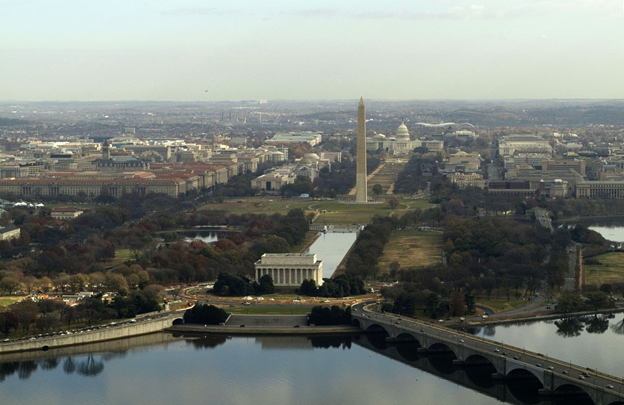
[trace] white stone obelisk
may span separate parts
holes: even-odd
[[[367,203],[367,178],[366,155],[366,129],[365,106],[362,97],[358,106],[357,146],[356,175],[356,203]]]

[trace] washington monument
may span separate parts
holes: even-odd
[[[363,100],[361,97],[358,107],[357,145],[356,177],[356,196],[355,203],[367,203],[367,178],[366,155],[366,130],[365,107]]]

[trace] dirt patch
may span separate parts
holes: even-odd
[[[391,262],[398,261],[402,268],[417,267],[424,267],[434,265],[441,263],[442,243],[442,234],[430,232],[397,232],[392,235],[389,242],[384,249],[384,254],[380,260],[379,264],[382,271],[388,271]]]

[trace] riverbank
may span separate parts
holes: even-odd
[[[222,335],[306,335],[329,334],[344,334],[361,333],[363,332],[359,327],[345,325],[329,326],[305,326],[289,327],[267,326],[251,326],[247,327],[219,325],[177,325],[166,328],[164,332],[179,333],[192,333]]]
[[[464,323],[450,324],[445,325],[451,328],[462,328],[468,326],[472,327],[479,326],[492,326],[508,324],[517,324],[550,320],[557,320],[559,319],[594,315],[601,314],[620,313],[624,312],[624,308],[613,308],[596,311],[587,311],[563,314],[551,312],[546,314],[542,313],[537,313],[530,316],[525,316],[521,315],[504,318],[495,319],[476,322],[468,320]]]
[[[555,224],[559,223],[582,222],[587,222],[604,220],[609,219],[624,219],[624,215],[598,215],[596,216],[581,216],[566,218],[558,219],[553,221]]]
[[[15,353],[29,351],[47,351],[51,349],[82,345],[100,342],[123,339],[160,332],[171,325],[173,320],[182,317],[181,313],[176,313],[150,318],[141,319],[137,321],[128,321],[121,323],[112,322],[107,325],[93,327],[70,331],[50,336],[33,336],[27,339],[10,341],[0,343],[0,356],[9,353]]]

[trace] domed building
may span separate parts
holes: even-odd
[[[407,127],[402,120],[402,122],[398,128],[395,135],[387,137],[382,134],[377,134],[371,138],[367,138],[367,150],[375,151],[381,149],[385,151],[390,155],[397,156],[408,155],[417,147],[421,146],[421,142],[417,140],[412,141]]]

